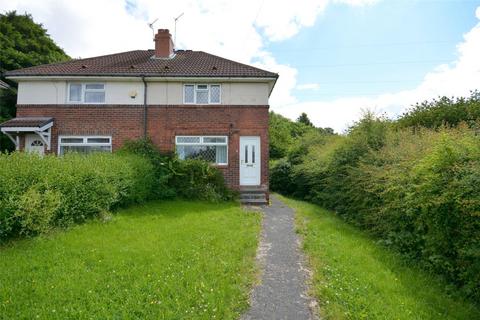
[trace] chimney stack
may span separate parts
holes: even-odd
[[[172,40],[172,37],[168,29],[158,29],[158,31],[154,38],[155,46],[155,57],[158,58],[169,58],[173,55],[174,51],[174,44]]]

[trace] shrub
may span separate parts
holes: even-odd
[[[153,197],[159,199],[177,196],[188,199],[201,199],[211,201],[215,201],[228,200],[234,198],[234,193],[226,187],[224,178],[221,172],[206,161],[198,160],[180,160],[173,154],[162,154],[154,144],[148,139],[142,139],[125,143],[119,153],[134,154],[139,155],[148,159],[153,164],[155,175],[155,180]]]
[[[274,161],[270,165],[270,180],[269,178],[270,185],[270,190],[285,194],[292,194],[294,191],[294,186],[291,179],[292,169],[292,164],[286,159],[282,159]]]
[[[0,240],[22,235],[34,235],[46,232],[55,226],[67,227],[75,223],[81,223],[88,219],[98,217],[107,211],[134,203],[140,203],[150,199],[162,199],[177,196],[190,199],[203,199],[211,201],[231,200],[235,195],[226,186],[222,173],[218,169],[203,161],[197,160],[180,161],[172,155],[162,155],[149,140],[128,142],[120,152],[113,154],[98,153],[89,155],[69,154],[61,157],[51,156],[40,157],[34,154],[22,153],[0,154]]]
[[[231,200],[235,194],[226,187],[223,175],[219,170],[208,163],[200,160],[183,160],[175,163],[175,173],[172,179],[172,184],[176,190],[179,196],[188,199],[202,199],[212,201]]]
[[[33,186],[18,198],[18,207],[13,218],[18,219],[20,226],[20,234],[31,235],[47,232],[51,228],[52,222],[58,209],[60,206],[60,193],[53,190],[46,189],[44,190],[38,190],[38,186]]]
[[[418,103],[411,108],[400,117],[397,121],[397,125],[401,127],[415,127],[438,128],[445,126],[456,126],[462,123],[467,123],[473,127],[478,127],[477,123],[480,119],[480,91],[472,91],[470,97],[465,98],[463,97],[458,98],[442,97],[429,101]]]
[[[309,143],[305,141],[297,143],[300,153],[291,148],[288,162],[277,162],[272,168],[272,178],[276,190],[312,201],[334,211],[346,220],[366,230],[378,238],[380,242],[396,250],[409,259],[434,272],[442,275],[472,299],[480,299],[480,182],[480,142],[476,131],[470,124],[457,124],[456,128],[446,127],[403,129],[393,125],[388,121],[368,115],[348,131],[345,137],[326,137],[325,143]]]
[[[153,166],[155,179],[154,186],[152,189],[152,197],[156,199],[166,199],[175,197],[177,194],[175,189],[171,184],[171,180],[173,177],[177,160],[175,158],[173,154],[162,154],[150,139],[141,139],[137,140],[127,141],[118,152],[120,154],[125,153],[138,155],[148,159]]]
[[[13,153],[11,154],[0,154],[0,239],[4,239],[22,234],[32,235],[44,232],[55,226],[68,226],[74,223],[80,223],[89,218],[97,217],[104,212],[131,203],[142,202],[149,198],[154,180],[153,173],[153,166],[146,160],[140,157],[132,155],[93,154],[87,156],[75,154],[69,154],[62,157],[50,156],[41,157],[26,153]]]

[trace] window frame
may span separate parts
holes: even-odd
[[[183,86],[183,103],[189,105],[202,105],[207,104],[220,105],[222,102],[222,85],[219,83],[185,83]],[[197,96],[198,86],[203,86],[201,85],[206,85],[208,89],[200,89],[200,91],[208,91],[208,102],[206,103],[198,103],[197,100]],[[219,102],[212,102],[211,99],[211,86],[218,86],[219,88]],[[185,91],[187,86],[193,86],[193,102],[187,102],[185,98],[186,98],[186,96]]]
[[[190,146],[194,145],[195,146],[226,146],[226,162],[224,163],[218,163],[214,162],[210,164],[220,166],[226,166],[228,165],[229,155],[229,141],[228,136],[218,135],[177,135],[179,136],[175,136],[175,153],[178,145]],[[200,142],[178,142],[178,138],[200,138]],[[203,138],[225,138],[225,142],[209,142],[205,143]],[[183,160],[185,159],[180,159]]]
[[[70,104],[94,104],[99,105],[106,104],[106,84],[103,82],[75,82],[71,81],[73,82],[68,82],[67,89],[67,103]],[[90,92],[103,92],[104,94],[104,101],[102,102],[85,102],[85,95],[87,91]],[[80,97],[81,97],[80,101],[71,101],[70,92],[70,88],[72,84],[79,85],[81,85],[81,93]],[[99,89],[87,89],[86,86],[88,85],[103,85],[103,90]]]
[[[110,147],[109,153],[110,152],[111,154],[112,150],[112,136],[87,135],[62,135],[58,136],[58,148],[57,153],[60,157],[61,156],[65,155],[61,152],[61,147],[66,146],[106,146]],[[88,139],[90,139],[93,138],[109,139],[109,143],[96,143],[88,142]],[[80,143],[66,143],[62,142],[62,139],[66,139],[67,138],[81,139],[84,140]]]

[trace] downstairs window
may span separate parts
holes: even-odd
[[[176,151],[180,159],[199,159],[207,161],[214,164],[225,165],[228,163],[228,138],[225,136],[176,136]]]
[[[59,136],[59,156],[69,152],[73,152],[82,153],[86,154],[94,152],[112,152],[112,141],[111,137],[107,136]]]

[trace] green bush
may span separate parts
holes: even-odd
[[[453,127],[463,123],[467,123],[473,127],[478,127],[477,123],[480,119],[480,91],[473,91],[470,96],[466,98],[462,97],[458,98],[442,97],[429,101],[418,103],[400,117],[397,121],[398,127],[415,127],[438,128],[445,126],[449,126]]]
[[[141,203],[150,199],[163,199],[177,196],[190,199],[202,199],[212,201],[230,200],[235,196],[226,186],[222,173],[218,169],[203,161],[197,160],[180,161],[173,155],[162,155],[149,140],[129,141],[120,152],[114,154],[98,153],[89,155],[69,154],[61,157],[51,156],[40,157],[32,154],[24,153],[0,154],[0,241],[20,235],[34,235],[44,233],[54,227],[67,227],[76,223],[81,223],[88,219],[98,217],[111,210],[134,203]]]
[[[176,196],[187,199],[201,199],[211,201],[216,201],[229,200],[234,198],[235,194],[226,187],[224,178],[220,170],[214,167],[206,161],[198,160],[180,160],[173,154],[162,154],[149,138],[126,142],[119,153],[134,154],[139,155],[148,159],[153,165],[155,174],[154,197],[158,199],[171,198]]]
[[[152,192],[153,199],[167,199],[175,197],[177,193],[175,189],[171,184],[171,181],[174,175],[177,160],[175,158],[173,154],[162,154],[150,139],[141,139],[137,140],[132,140],[126,142],[118,153],[122,154],[122,153],[138,155],[148,159],[151,163],[153,165],[155,180]]]
[[[270,164],[270,177],[269,181],[271,190],[285,194],[293,194],[295,190],[294,185],[291,178],[292,172],[292,164],[286,159],[281,159],[275,161]]]
[[[235,194],[226,187],[223,175],[219,170],[208,163],[200,160],[183,160],[175,163],[175,173],[172,179],[172,184],[176,190],[177,194],[181,197],[188,199],[200,199],[212,201],[232,200]]]
[[[368,115],[349,130],[348,134],[342,137],[329,136],[324,143],[302,142],[307,145],[301,148],[300,153],[290,149],[289,162],[277,162],[272,169],[273,186],[279,191],[312,201],[334,211],[346,220],[366,230],[378,238],[380,242],[396,250],[409,259],[444,277],[473,299],[480,300],[480,178],[480,142],[477,131],[469,124],[457,124],[457,128],[439,127],[432,129],[419,127],[402,129],[386,120]]]
[[[132,203],[142,202],[151,197],[151,192],[154,181],[153,166],[146,160],[140,157],[132,155],[96,154],[88,155],[69,154],[62,157],[50,156],[41,157],[26,153],[14,153],[10,154],[0,154],[0,239],[5,239],[22,234],[31,235],[44,232],[55,226],[68,226],[74,223],[79,223],[91,218],[97,217],[106,211]]]

